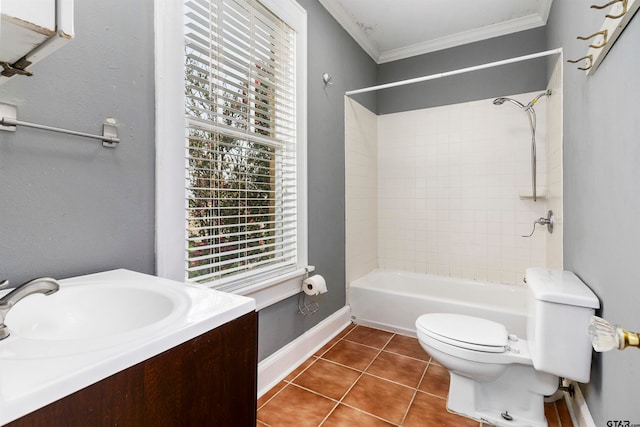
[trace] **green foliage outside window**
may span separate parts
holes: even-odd
[[[215,132],[194,126],[188,127],[187,171],[188,225],[188,247],[187,266],[190,280],[207,275],[207,280],[214,280],[232,272],[243,271],[256,264],[262,265],[274,256],[273,247],[277,244],[276,227],[276,145],[265,144],[260,138],[252,139],[252,134],[264,137],[271,137],[274,116],[272,94],[268,82],[256,81],[253,89],[247,82],[238,82],[243,89],[212,85],[209,79],[217,72],[212,65],[210,71],[190,56],[187,49],[185,83],[186,107],[187,117],[201,119],[220,126]],[[268,76],[269,72],[255,63],[259,75]],[[246,134],[242,139],[234,132],[225,132],[225,128]]]

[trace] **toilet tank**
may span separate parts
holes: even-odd
[[[527,338],[534,367],[538,370],[584,383],[589,382],[592,350],[588,333],[589,320],[599,306],[599,301],[595,294],[572,272],[539,268],[528,268],[526,272],[527,292]]]

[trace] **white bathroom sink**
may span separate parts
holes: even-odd
[[[11,333],[10,338],[22,338],[53,341],[68,340],[91,340],[98,339],[104,341],[115,335],[121,335],[156,324],[184,312],[189,303],[187,295],[165,287],[144,287],[133,281],[120,281],[64,286],[56,293],[49,295],[35,294],[23,299],[10,310],[6,317],[5,323],[9,326]]]
[[[4,424],[134,365],[207,332],[254,310],[256,306],[253,299],[217,291],[201,286],[182,283],[121,269],[62,280],[59,291],[50,295],[34,294],[23,298],[10,310],[5,319],[10,335],[0,342],[0,426]],[[9,291],[0,291],[0,297]]]
[[[90,280],[75,282],[62,281],[58,292],[49,295],[33,294],[19,301],[7,314],[5,321],[11,335],[0,342],[0,359],[39,359],[84,353],[126,344],[133,341],[163,333],[171,323],[183,316],[191,307],[192,302],[186,285],[153,284],[145,280],[117,279],[111,280]],[[207,289],[197,289],[206,296],[213,291]]]

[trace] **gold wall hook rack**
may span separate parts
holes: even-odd
[[[589,36],[581,36],[577,39],[586,40],[590,40],[601,35],[603,39],[602,43],[597,44],[596,39],[589,45],[586,54],[581,58],[577,60],[568,62],[578,62],[582,60],[588,59],[588,64],[583,67],[578,67],[578,69],[585,71],[587,75],[593,74],[597,69],[624,29],[633,18],[640,7],[640,0],[612,0],[607,3],[600,5],[592,5],[591,8],[599,10],[609,8],[608,13],[604,16],[604,21],[599,31]]]
[[[613,0],[603,5],[600,6],[596,5],[591,5],[591,8],[596,9],[603,9],[610,6],[614,5],[614,4],[622,2],[622,11],[617,15],[613,15],[609,14],[605,15],[606,18],[613,19],[618,19],[625,15],[628,11],[628,0]]]
[[[599,49],[605,46],[608,40],[607,39],[608,35],[608,31],[606,28],[605,30],[599,31],[589,36],[578,36],[577,39],[582,40],[588,40],[598,36],[598,35],[602,35],[603,39],[602,43],[598,45],[591,44],[588,46],[595,49]]]
[[[587,55],[583,57],[575,60],[567,60],[567,62],[572,63],[576,63],[580,62],[584,60],[587,60],[587,65],[584,67],[578,67],[579,70],[586,70],[584,71],[591,69],[593,65],[593,55]]]

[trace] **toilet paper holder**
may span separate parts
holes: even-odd
[[[302,282],[302,289],[305,294],[312,296],[325,293],[328,291],[325,278],[319,274],[309,277],[307,273]]]
[[[309,270],[307,270],[302,282],[302,291],[300,294],[298,304],[298,312],[307,317],[310,314],[315,314],[320,308],[319,304],[315,301],[307,302],[307,296],[315,296],[327,292],[326,284],[324,279],[322,276],[318,275],[309,278]]]
[[[306,294],[301,293],[299,298],[298,305],[298,312],[304,316],[307,316],[311,314],[315,314],[320,308],[318,303],[314,301],[308,303],[306,300]]]

